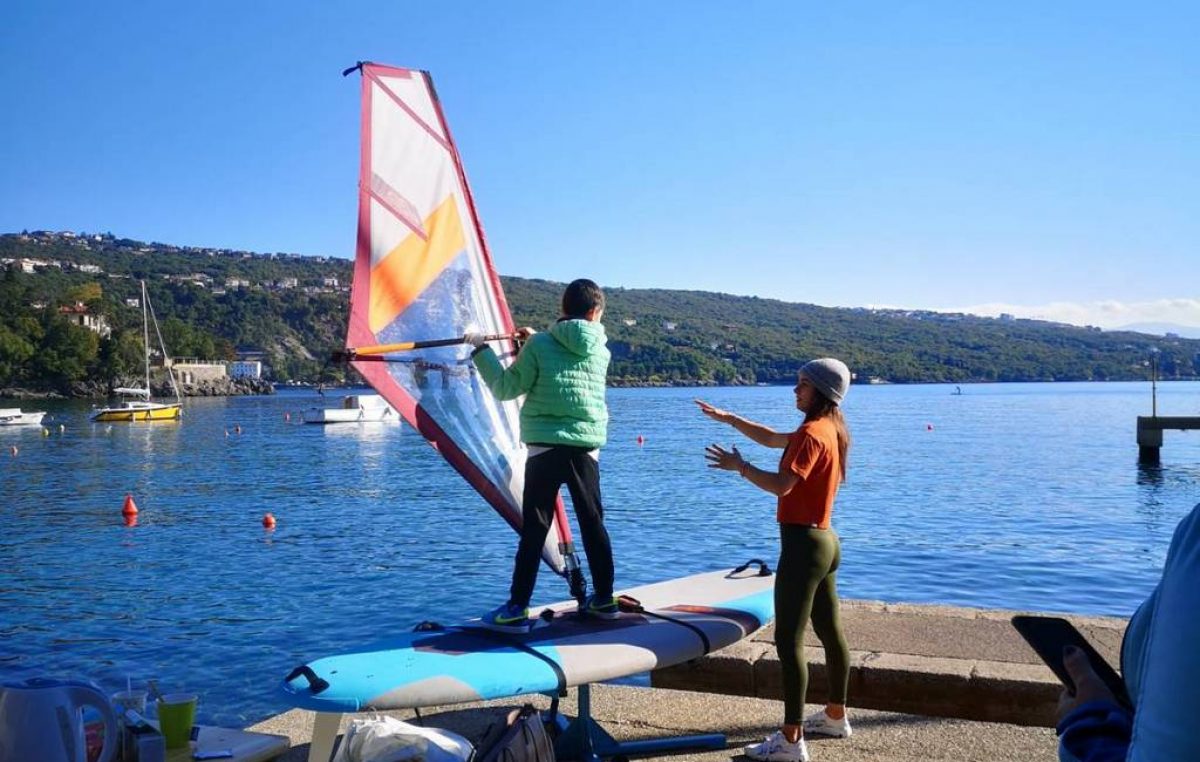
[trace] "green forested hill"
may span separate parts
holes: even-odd
[[[0,387],[79,393],[85,384],[103,383],[136,370],[140,361],[140,311],[125,302],[138,295],[138,279],[146,279],[170,353],[177,357],[232,359],[238,350],[263,350],[275,380],[316,380],[329,351],[340,347],[345,330],[351,262],[339,258],[269,254],[153,244],[108,235],[40,233],[0,235]],[[799,364],[812,357],[834,355],[845,359],[861,381],[936,382],[1144,379],[1147,359],[1155,348],[1163,378],[1196,378],[1200,373],[1200,341],[1082,328],[1030,320],[1001,320],[943,313],[831,308],[702,292],[606,287],[609,303],[605,318],[613,354],[611,376],[614,383],[790,383]],[[506,276],[502,281],[517,324],[542,328],[555,317],[562,284]],[[114,331],[108,340],[68,322],[57,309],[78,302],[105,318]]]

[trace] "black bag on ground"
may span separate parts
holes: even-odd
[[[553,741],[547,732],[539,711],[533,705],[528,704],[509,713],[505,723],[496,723],[491,726],[477,745],[479,751],[475,762],[554,762],[555,758]]]

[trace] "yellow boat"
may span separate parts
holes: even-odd
[[[181,418],[182,405],[173,373],[166,361],[167,355],[153,310],[150,305],[144,281],[141,281],[143,316],[143,337],[145,352],[145,388],[117,388],[112,391],[128,399],[117,405],[98,409],[91,417],[92,422],[117,422],[172,421]],[[150,359],[148,327],[153,320],[172,389],[175,391],[175,402],[171,403],[152,402],[150,388]]]
[[[157,403],[146,401],[131,400],[116,406],[103,408],[98,410],[92,415],[92,420],[98,422],[134,422],[149,421],[178,420],[181,416],[182,409],[180,403]]]

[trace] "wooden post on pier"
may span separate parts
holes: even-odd
[[[1160,452],[1163,442],[1163,430],[1167,429],[1178,430],[1195,430],[1200,429],[1200,417],[1182,417],[1138,416],[1137,421],[1137,443],[1139,447],[1139,462],[1149,464],[1157,464],[1160,459]]]

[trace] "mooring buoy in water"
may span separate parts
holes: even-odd
[[[136,526],[138,518],[139,511],[133,499],[131,494],[126,494],[122,510],[122,514],[124,525],[128,527]]]

